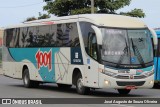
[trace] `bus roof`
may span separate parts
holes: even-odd
[[[18,25],[6,27],[7,28],[13,28],[20,27],[33,26],[46,25],[53,24],[66,23],[82,21],[86,22],[90,22],[96,25],[101,26],[111,27],[124,28],[143,28],[147,27],[144,23],[136,18],[131,17],[127,16],[118,15],[108,14],[84,14],[80,15],[76,15],[60,17],[56,17],[48,19],[45,19],[33,21],[25,22]]]

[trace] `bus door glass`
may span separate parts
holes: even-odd
[[[89,34],[88,38],[89,36],[88,43],[88,53],[93,59],[97,60],[97,40],[95,34],[96,33],[89,33]]]

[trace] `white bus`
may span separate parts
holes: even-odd
[[[3,74],[10,77],[18,79],[22,79],[25,87],[37,87],[41,83],[55,83],[61,88],[69,88],[73,85],[75,85],[76,89],[79,94],[86,94],[92,89],[99,89],[103,88],[106,89],[108,88],[117,89],[120,94],[128,94],[132,89],[145,88],[149,88],[153,87],[154,79],[153,54],[153,50],[151,40],[151,35],[149,30],[147,26],[141,21],[137,19],[126,16],[117,15],[97,14],[87,14],[83,15],[78,15],[62,17],[58,17],[53,19],[47,19],[28,22],[15,26],[6,27],[4,31],[3,52]]]

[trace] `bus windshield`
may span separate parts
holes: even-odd
[[[101,28],[103,38],[102,43],[102,50],[101,52],[102,56],[102,60],[108,62],[116,64],[116,66],[125,65],[141,65],[141,67],[146,66],[144,65],[153,61],[153,52],[151,40],[150,33],[148,29],[137,29],[135,30],[119,29]]]

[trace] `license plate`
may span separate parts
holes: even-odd
[[[127,90],[132,89],[136,89],[136,87],[134,86],[126,86],[125,90],[126,89],[129,89]]]

